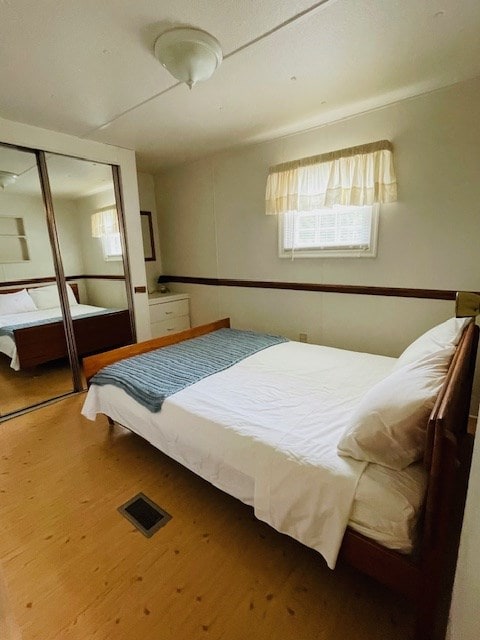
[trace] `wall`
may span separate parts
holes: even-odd
[[[124,275],[123,260],[115,260],[105,261],[100,238],[92,238],[91,223],[91,215],[100,209],[115,205],[115,197],[113,185],[104,190],[89,196],[76,199],[78,226],[79,226],[78,239],[83,254],[84,268],[81,274],[90,275]],[[128,306],[124,281],[93,279],[84,279],[87,303],[97,306],[120,309]]]
[[[476,79],[326,126],[283,138],[232,150],[164,172],[155,179],[164,272],[173,275],[401,287],[480,290],[480,276],[476,261],[480,224],[478,185],[480,134],[480,80]],[[355,259],[280,259],[277,254],[277,218],[264,215],[265,184],[269,166],[284,161],[385,138],[393,141],[399,189],[399,202],[381,207],[377,258]],[[396,356],[422,331],[454,314],[452,302],[349,295],[234,288],[179,284],[173,288],[188,291],[192,297],[192,322],[198,324],[229,314],[234,326],[278,331],[296,339],[300,332],[309,334],[309,341]],[[478,408],[478,381],[473,406]]]
[[[478,548],[480,537],[480,441],[478,437],[475,443],[462,531],[455,582],[453,591],[449,630],[447,637],[451,640],[477,640],[480,636],[480,618],[478,614],[478,609],[480,601],[480,554]]]
[[[41,195],[37,196],[16,194],[5,191],[0,194],[0,215],[13,216],[23,218],[30,260],[23,262],[8,263],[0,264],[0,280],[5,281],[25,278],[46,277],[54,275],[54,269],[47,228],[45,210]]]
[[[0,141],[2,142],[74,156],[100,162],[119,165],[122,178],[122,196],[126,221],[126,231],[129,244],[129,261],[132,278],[132,289],[136,286],[146,286],[146,277],[143,256],[135,248],[142,245],[141,230],[139,215],[139,204],[136,172],[135,155],[132,151],[79,138],[11,121],[0,119]],[[134,308],[138,340],[150,338],[150,331],[148,307],[148,301],[146,293],[134,294]]]
[[[152,220],[154,239],[156,260],[145,262],[145,266],[146,270],[148,291],[152,292],[156,290],[157,280],[158,276],[162,273],[162,267],[160,249],[160,244],[158,226],[158,221],[156,204],[154,179],[152,175],[139,172],[137,174],[140,205],[140,211],[149,211],[152,215]]]
[[[46,221],[46,213],[41,195],[37,196],[3,192],[0,196],[0,215],[22,217],[28,244],[29,260],[24,262],[6,263],[0,265],[0,281],[30,279],[55,276],[52,256]],[[55,200],[55,215],[59,236],[64,240],[62,244],[62,258],[66,274],[76,274],[83,273],[83,259],[81,249],[78,243],[78,230],[76,216],[71,214],[77,210],[75,201],[63,198]]]
[[[59,239],[63,266],[65,275],[75,275],[84,273],[85,263],[81,243],[78,242],[80,229],[79,220],[77,214],[77,203],[75,200],[63,198],[55,198],[54,206],[56,226]],[[47,275],[55,276],[54,270]],[[50,251],[49,245],[43,252]]]

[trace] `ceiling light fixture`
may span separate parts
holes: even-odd
[[[0,189],[4,190],[8,185],[12,184],[17,180],[19,176],[15,173],[7,171],[0,170]]]
[[[208,33],[198,29],[181,27],[170,29],[159,36],[155,43],[155,55],[164,67],[177,79],[187,84],[191,89],[196,82],[209,79],[221,63],[223,58],[222,50],[218,41]]]

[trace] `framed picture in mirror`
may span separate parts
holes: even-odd
[[[153,230],[152,217],[151,212],[147,211],[140,211],[141,220],[141,224],[143,243],[144,257],[145,261],[155,261],[156,259],[155,247]]]

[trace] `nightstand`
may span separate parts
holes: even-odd
[[[149,295],[149,301],[150,321],[152,338],[163,336],[190,328],[189,294],[155,293]]]

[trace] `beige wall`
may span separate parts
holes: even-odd
[[[51,277],[55,277],[55,272],[47,226],[45,208],[41,196],[28,195],[2,192],[0,196],[0,215],[13,215],[23,218],[29,253],[29,260],[24,262],[6,263],[0,263],[0,287],[2,281],[7,281]],[[83,253],[81,245],[78,241],[80,231],[76,200],[58,197],[55,201],[55,217],[60,243],[64,271],[66,275],[75,275],[84,273]],[[83,281],[78,282],[80,298],[83,303],[86,299],[85,288]]]
[[[28,279],[55,276],[54,267],[47,227],[45,210],[41,194],[37,196],[12,193],[5,191],[0,194],[0,215],[18,217],[23,218],[29,253],[29,261],[10,263],[0,263],[0,280],[6,281],[11,280]],[[75,250],[71,260],[75,263],[79,253]]]
[[[479,551],[480,533],[480,444],[478,436],[474,450],[467,498],[454,588],[453,593],[449,629],[447,635],[448,640],[478,640],[480,636],[480,618],[478,611],[480,600],[480,555]],[[477,425],[477,434],[479,433],[480,425]]]
[[[145,262],[148,291],[151,292],[156,290],[158,276],[162,273],[162,268],[158,227],[157,210],[156,205],[154,179],[151,174],[137,172],[140,207],[140,211],[149,211],[152,215],[156,260]]]
[[[78,240],[82,250],[84,263],[83,274],[120,275],[124,273],[123,260],[105,261],[100,238],[92,238],[91,229],[91,215],[102,208],[115,205],[115,197],[113,185],[99,193],[77,199],[76,201],[79,231]],[[125,283],[121,281],[94,279],[83,281],[85,288],[85,302],[96,306],[119,309],[128,307]]]
[[[54,205],[55,218],[61,253],[62,262],[65,275],[73,275],[82,274],[85,268],[84,259],[81,243],[79,243],[80,225],[80,221],[77,212],[77,201],[72,199],[64,198],[55,198]],[[44,254],[50,253],[50,246],[49,243],[43,249]],[[54,276],[53,269],[48,275]],[[45,212],[42,217],[45,218]],[[47,234],[45,225],[45,234]]]
[[[480,290],[480,275],[476,259],[480,235],[479,166],[480,130],[480,81],[473,80],[324,127],[276,140],[236,149],[167,171],[155,178],[164,273],[176,275],[401,287]],[[394,143],[399,190],[399,202],[381,207],[377,258],[347,259],[280,259],[277,254],[277,219],[264,215],[264,195],[268,167],[279,162],[385,138]],[[176,285],[191,294],[193,324],[198,324],[228,314],[235,326],[278,331],[296,339],[300,332],[309,334],[309,340],[346,348],[371,351],[395,356],[422,331],[454,314],[453,302],[445,302],[366,296]],[[478,382],[473,407],[478,408]]]

